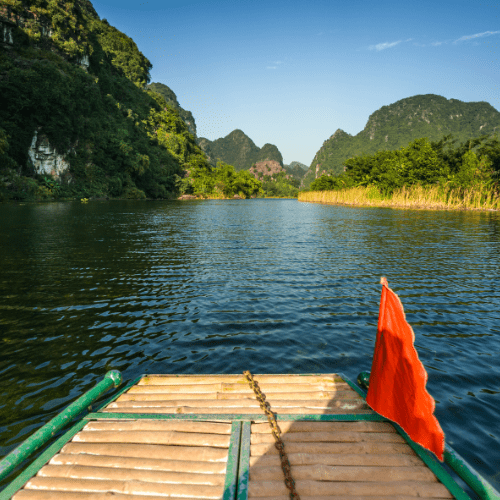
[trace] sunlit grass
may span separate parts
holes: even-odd
[[[404,187],[389,196],[384,196],[374,187],[359,187],[335,191],[312,191],[299,193],[298,200],[305,202],[314,202],[345,205],[423,209],[476,210],[500,210],[500,197],[494,192],[481,185],[476,186],[461,192],[448,186],[435,185],[437,186],[416,186]]]

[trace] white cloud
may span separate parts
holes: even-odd
[[[403,42],[407,42],[412,40],[413,39],[409,39],[405,40],[399,40],[395,42],[387,42],[369,46],[368,49],[370,50],[374,50],[379,51],[394,47]]]
[[[463,41],[469,40],[482,37],[489,36],[497,34],[500,34],[500,31],[486,31],[486,32],[474,34],[473,35],[463,36],[460,38],[454,41],[453,43],[457,43]]]
[[[270,69],[277,69],[277,67],[275,66],[268,66],[265,68]]]

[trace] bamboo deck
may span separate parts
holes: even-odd
[[[243,375],[152,375],[143,377],[100,410],[87,416],[79,431],[12,498],[16,500],[160,500],[199,500],[218,499],[229,500],[264,499],[285,500],[289,498],[269,424]],[[337,374],[321,375],[253,375],[278,418],[297,489],[302,500],[377,500],[444,499],[455,498],[394,427],[372,411],[358,393]]]

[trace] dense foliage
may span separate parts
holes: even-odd
[[[94,197],[167,198],[177,194],[176,179],[195,167],[210,168],[206,157],[176,110],[159,94],[144,88],[149,79],[150,62],[145,58],[131,39],[99,18],[87,2],[65,2],[65,18],[59,4],[51,1],[33,0],[30,10],[39,14],[38,24],[28,23],[14,29],[15,44],[12,50],[0,52],[0,199],[43,199],[77,197]],[[28,153],[35,131],[45,136],[57,153],[65,155],[70,167],[58,181],[49,175],[37,175]],[[28,6],[17,0],[7,0],[11,19],[29,15]],[[78,65],[83,55],[89,55],[88,72]],[[43,36],[42,21],[54,32],[51,38]]]
[[[388,106],[384,106],[370,116],[364,129],[354,137],[339,129],[327,140],[316,154],[304,179],[303,186],[308,187],[315,178],[317,168],[319,174],[341,175],[346,160],[361,155],[372,155],[379,151],[389,151],[404,147],[417,138],[426,137],[431,141],[436,141],[444,135],[452,134],[457,140],[462,142],[482,134],[490,136],[496,132],[500,132],[500,113],[487,102],[472,102],[468,103],[453,99],[448,99],[437,95],[430,94],[415,96],[400,100]]]
[[[287,174],[291,176],[295,179],[300,181],[304,176],[307,170],[308,170],[308,166],[296,161],[292,161],[289,165],[284,165],[283,167],[286,171]]]
[[[212,141],[205,138],[199,138],[198,144],[210,158],[213,166],[219,161],[226,162],[234,166],[236,170],[249,169],[253,163],[265,160],[275,160],[283,167],[283,159],[281,154],[276,146],[271,144],[265,144],[262,148],[258,148],[255,144],[243,131],[236,129],[225,137]]]
[[[195,120],[191,112],[183,109],[178,102],[176,94],[171,90],[168,86],[161,83],[151,83],[146,86],[146,88],[155,92],[163,96],[168,104],[178,111],[181,118],[186,124],[190,132],[196,140],[196,127]]]
[[[237,195],[243,198],[248,198],[257,196],[263,194],[262,187],[262,183],[254,178],[249,171],[245,170],[237,172],[233,166],[222,162],[218,162],[217,167],[213,168],[207,166],[206,162],[199,162],[199,164],[193,166],[190,172],[189,178],[177,178],[177,185],[181,194],[189,194],[209,198],[230,198]]]
[[[389,195],[399,188],[417,185],[425,186],[434,185],[448,186],[462,192],[472,188],[479,188],[489,192],[498,190],[500,178],[500,142],[497,136],[489,137],[485,135],[455,145],[456,139],[450,134],[433,143],[426,138],[415,139],[408,146],[395,150],[378,152],[372,155],[363,155],[348,159],[344,163],[346,171],[338,176],[323,175],[311,183],[310,189],[316,191],[335,190],[360,186],[373,186],[384,195]]]

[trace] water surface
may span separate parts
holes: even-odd
[[[130,201],[0,205],[0,458],[103,377],[107,370],[120,369],[126,382],[144,373],[240,373],[247,368],[254,373],[319,373],[342,372],[354,381],[358,373],[371,367],[380,295],[379,277],[386,276],[392,289],[399,295],[416,336],[416,349],[429,374],[428,390],[436,400],[436,415],[446,433],[446,440],[491,482],[500,489],[500,237],[500,216],[495,213],[427,211],[340,207],[272,199],[192,202]]]

